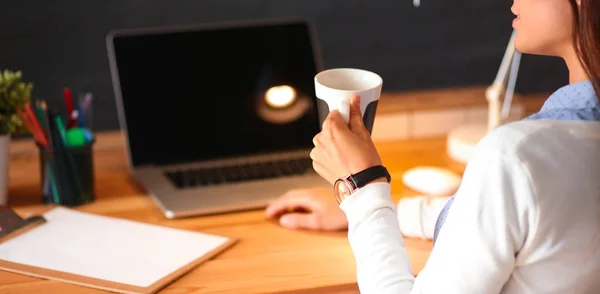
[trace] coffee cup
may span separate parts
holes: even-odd
[[[349,123],[350,104],[350,100],[353,95],[360,95],[360,108],[365,126],[371,134],[377,107],[380,96],[382,87],[382,78],[378,75],[370,71],[352,68],[337,68],[323,71],[317,74],[314,79],[315,85],[315,93],[317,98],[317,107],[321,126],[331,110],[338,110],[345,122]]]

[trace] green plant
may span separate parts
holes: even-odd
[[[9,70],[0,71],[0,135],[13,134],[19,134],[28,131],[17,113],[17,109],[22,107],[31,100],[33,86],[32,83],[22,81],[22,74],[20,71],[14,72]]]

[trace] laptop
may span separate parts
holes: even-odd
[[[217,24],[118,30],[110,32],[106,39],[113,86],[118,109],[120,126],[125,135],[128,160],[132,175],[148,192],[167,218],[176,218],[262,208],[291,189],[330,185],[313,170],[309,153],[313,146],[312,139],[320,130],[314,85],[314,76],[322,67],[313,24],[305,20],[270,20],[266,21],[221,23]]]

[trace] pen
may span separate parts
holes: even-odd
[[[37,118],[36,114],[30,102],[25,103],[25,109],[32,123],[34,128],[38,133],[41,141],[40,143],[44,146],[48,146],[48,142],[46,138],[46,136],[42,127],[40,123]]]
[[[42,128],[46,135],[48,142],[47,146],[52,146],[53,144],[51,136],[50,131],[49,123],[47,113],[47,106],[45,101],[36,101],[36,108],[35,108],[38,119]]]
[[[67,170],[67,162],[65,157],[64,146],[61,146],[60,137],[55,118],[60,118],[56,110],[52,109],[47,112],[48,121],[53,143],[52,150],[49,155],[53,160],[56,173],[52,173],[55,180],[57,194],[63,197],[59,197],[61,203],[65,202],[69,203],[69,197],[73,197],[73,187],[68,184],[68,180],[64,177],[68,177]]]
[[[68,87],[63,89],[63,94],[65,101],[66,108],[68,117],[67,128],[70,128],[76,125],[76,120],[73,118],[74,114],[74,107],[72,95],[71,91]]]
[[[47,159],[46,163],[47,167],[46,172],[48,173],[45,177],[49,179],[48,187],[45,186],[47,193],[52,195],[53,199],[49,199],[56,204],[60,204],[60,194],[59,194],[54,173],[55,165],[54,156],[52,153]],[[54,142],[53,142],[51,129],[48,111],[46,102],[42,100],[43,101],[36,101],[36,113],[38,116],[38,120],[39,120],[47,135],[48,143],[49,148],[54,148]]]
[[[61,145],[67,146],[66,135],[66,130],[63,122],[61,117],[56,115],[55,120],[57,126],[58,134],[60,135]]]
[[[51,167],[48,159],[46,159],[44,166],[45,167],[43,172],[45,176],[43,178],[43,189],[44,203],[53,203],[52,195],[50,194],[51,186],[51,182],[50,171],[49,171]],[[45,134],[47,139],[49,139],[47,126],[47,122],[45,120],[45,116],[42,109],[40,107],[40,102],[38,99],[35,103],[35,113],[38,120]],[[48,145],[50,146],[53,144],[48,141]]]
[[[33,119],[25,109],[17,108],[17,112],[23,122],[34,138],[37,143],[45,146],[44,143],[45,141],[47,145],[47,142],[44,136],[40,131],[34,124]]]
[[[43,109],[42,109],[40,105],[40,101],[36,101],[35,110],[35,114],[38,121],[41,129],[44,134],[47,141],[46,143],[47,143],[45,147],[51,146],[52,144],[48,127],[48,123],[46,119],[46,116]]]
[[[51,180],[50,183],[50,189],[52,193],[54,201],[55,204],[59,204],[61,203],[60,199],[61,199],[58,189],[56,178],[53,167],[49,165],[48,172],[49,170],[49,176]],[[53,163],[53,160],[49,161]]]
[[[43,181],[43,191],[44,203],[52,203],[51,195],[50,194],[50,190],[51,188],[49,171],[50,167],[47,161],[44,167],[45,167],[43,173],[44,174]]]
[[[77,123],[78,127],[83,128],[85,127],[85,120],[84,113],[83,109],[81,105],[79,105],[77,111],[78,114],[77,119]]]
[[[66,169],[69,173],[70,170],[70,175],[69,177],[72,182],[74,182],[77,189],[76,192],[71,194],[72,200],[75,201],[75,197],[81,197],[83,192],[82,184],[79,178],[72,154],[71,154],[67,144],[66,131],[64,124],[59,114],[54,117],[59,136],[60,146],[59,145],[60,150],[64,152],[64,155],[68,165]]]
[[[37,133],[34,129],[32,123],[29,118],[27,113],[22,109],[21,108],[17,108],[17,112],[22,121],[26,127],[32,135],[36,141],[37,142],[39,143],[39,138]]]
[[[92,104],[93,96],[90,92],[84,94],[79,97],[79,107],[78,111],[79,123],[79,127],[86,128],[91,131],[92,127]]]

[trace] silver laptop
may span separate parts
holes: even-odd
[[[118,108],[120,125],[125,134],[129,164],[133,175],[147,190],[167,218],[173,218],[260,208],[290,189],[329,185],[314,172],[309,155],[312,145],[312,139],[320,130],[313,80],[314,76],[322,67],[313,27],[309,22],[302,20],[279,21],[238,22],[208,25],[135,29],[113,31],[107,37],[107,46],[114,91]]]

